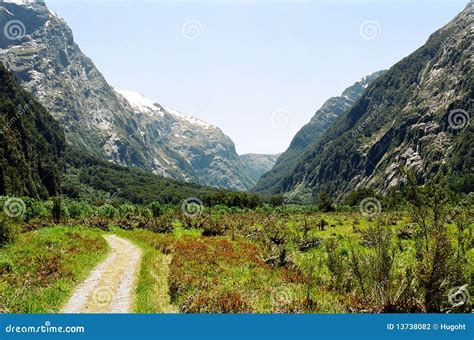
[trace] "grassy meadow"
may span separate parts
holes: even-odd
[[[0,313],[48,313],[58,311],[76,285],[86,278],[92,268],[104,258],[107,251],[106,241],[101,237],[101,231],[96,229],[80,227],[67,227],[55,226],[22,233],[17,238],[14,243],[9,244],[0,249]]]
[[[474,274],[474,256],[472,196],[468,195],[454,204],[450,196],[436,189],[417,188],[403,208],[385,209],[375,197],[365,206],[330,209],[326,211],[320,207],[291,205],[272,206],[267,204],[251,209],[217,205],[209,207],[193,203],[189,206],[163,206],[158,203],[136,206],[124,203],[105,202],[99,205],[56,199],[44,202],[25,199],[23,216],[4,218],[0,228],[2,243],[0,250],[0,308],[2,312],[19,313],[58,311],[73,289],[107,253],[107,245],[101,235],[114,234],[132,241],[144,251],[133,310],[138,313],[403,313],[440,312],[447,313],[472,311],[470,299]]]

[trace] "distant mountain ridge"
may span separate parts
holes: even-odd
[[[0,3],[0,22],[5,23],[1,31],[8,32],[6,25],[13,24],[12,36],[0,33],[0,59],[21,81],[22,85],[38,99],[65,128],[67,142],[92,154],[120,165],[135,167],[178,180],[237,190],[247,190],[255,185],[255,178],[246,170],[249,166],[242,163],[232,140],[216,127],[155,103],[131,91],[117,91],[109,84],[90,59],[84,55],[74,40],[72,32],[64,20],[48,9],[43,1],[10,1]]]
[[[275,164],[277,160],[280,155],[278,154],[273,155],[265,154],[254,154],[250,153],[246,154],[240,156],[240,159],[243,163],[246,168],[247,173],[251,176],[253,182],[253,186],[257,183],[261,176],[271,170]]]

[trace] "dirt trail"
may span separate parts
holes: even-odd
[[[138,272],[141,264],[142,252],[140,248],[129,241],[114,235],[106,235],[105,238],[111,248],[111,252],[105,260],[95,267],[87,279],[74,290],[73,295],[61,311],[63,313],[130,313],[134,299],[134,290],[136,286]]]

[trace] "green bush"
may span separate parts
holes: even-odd
[[[137,210],[139,210],[139,215],[144,218],[147,219],[151,219],[153,217],[153,213],[151,209],[145,207],[141,207]]]
[[[87,204],[82,202],[72,201],[66,205],[65,209],[67,209],[69,217],[74,219],[75,218],[88,218],[92,215],[93,211],[93,209]]]
[[[62,207],[61,198],[59,197],[55,197],[53,200],[53,202],[52,215],[54,223],[59,224],[61,220],[62,212]]]
[[[136,208],[135,207],[135,206],[128,204],[123,204],[118,207],[118,213],[121,218],[128,218],[132,217],[135,213]]]
[[[6,245],[10,243],[13,243],[18,233],[17,227],[14,225],[10,223],[5,219],[2,217],[0,217],[0,247]]]
[[[163,209],[160,203],[158,202],[154,202],[149,205],[149,209],[151,210],[153,218],[159,218],[163,213]]]
[[[35,218],[47,216],[50,213],[43,202],[32,198],[26,197],[23,200],[25,204],[26,208],[26,210],[23,216],[25,222],[27,222]]]
[[[116,215],[116,210],[112,205],[108,204],[104,204],[98,208],[97,212],[100,217],[107,218],[114,218]]]

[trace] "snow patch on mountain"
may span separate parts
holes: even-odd
[[[7,3],[11,3],[19,5],[27,5],[39,3],[38,1],[34,0],[4,0],[0,2]]]
[[[215,127],[205,122],[194,117],[188,116],[176,110],[166,107],[165,106],[166,111],[180,120],[183,120],[193,125],[198,125],[203,128],[206,129],[210,129],[215,128]]]
[[[140,113],[147,113],[152,114],[156,113],[162,115],[161,109],[156,105],[154,101],[146,97],[140,93],[135,91],[125,90],[121,90],[114,88],[115,91],[126,99],[132,107],[135,110]]]

